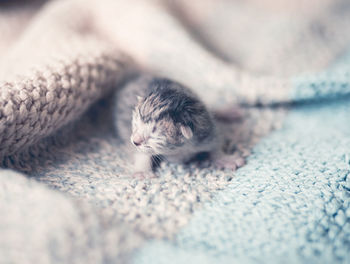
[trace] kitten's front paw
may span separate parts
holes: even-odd
[[[232,155],[224,155],[214,160],[214,166],[220,169],[229,169],[233,171],[234,171],[238,168],[242,167],[245,163],[245,161],[243,158]]]
[[[141,180],[145,179],[156,178],[156,176],[153,172],[147,171],[137,171],[139,172],[134,172],[133,175],[134,178],[141,179]]]

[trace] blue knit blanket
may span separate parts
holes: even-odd
[[[176,234],[174,241],[152,241],[139,251],[134,259],[135,263],[350,263],[350,128],[349,76],[350,63],[349,56],[343,55],[342,63],[331,68],[321,74],[299,77],[293,92],[297,103],[292,106],[284,121],[283,127],[271,133],[255,146],[246,166],[237,171],[233,182],[217,193],[214,198],[194,214],[190,222]]]

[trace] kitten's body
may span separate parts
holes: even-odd
[[[146,75],[141,75],[130,81],[121,89],[116,98],[115,123],[119,136],[124,142],[135,149],[135,172],[143,174],[151,174],[152,168],[152,157],[157,156],[162,156],[167,160],[173,162],[186,162],[190,160],[197,154],[203,152],[207,152],[212,154],[212,156],[218,157],[220,152],[220,138],[213,118],[205,106],[193,92],[189,89],[176,82],[167,79],[154,77]]]

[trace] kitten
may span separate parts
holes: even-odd
[[[171,162],[184,163],[192,159],[199,153],[209,153],[215,164],[218,167],[234,169],[242,163],[242,160],[233,159],[223,155],[220,149],[221,139],[216,127],[214,119],[212,115],[198,97],[191,90],[176,82],[168,79],[155,77],[147,75],[142,75],[126,84],[116,96],[115,125],[121,139],[125,142],[129,142],[135,147],[134,158],[135,165],[134,168],[135,176],[146,177],[153,176],[152,167],[152,161],[156,161],[161,157]]]

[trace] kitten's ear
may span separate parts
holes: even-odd
[[[139,104],[143,98],[141,96],[137,96],[137,100]]]
[[[187,139],[191,139],[193,135],[193,133],[190,127],[182,125],[181,124],[180,128],[182,135]]]

